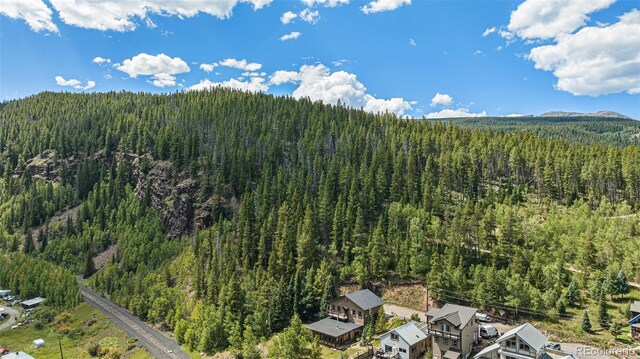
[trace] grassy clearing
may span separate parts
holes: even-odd
[[[45,325],[39,330],[32,324],[16,329],[7,329],[0,332],[0,347],[5,347],[15,350],[20,350],[40,359],[60,359],[59,339],[62,346],[62,350],[65,358],[90,358],[89,350],[96,349],[105,358],[115,358],[120,357],[125,358],[146,359],[151,358],[148,353],[137,346],[123,331],[118,328],[100,312],[85,302],[68,311],[58,314],[53,322]],[[45,347],[37,349],[32,347],[32,341],[40,338],[45,341]]]

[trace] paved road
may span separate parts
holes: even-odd
[[[126,332],[130,337],[138,339],[138,343],[147,350],[154,358],[185,359],[189,358],[175,341],[154,329],[126,310],[116,305],[110,301],[102,297],[91,289],[80,285],[80,289],[83,296],[88,303],[103,312],[111,321]]]
[[[0,312],[10,315],[9,316],[9,318],[0,324],[0,330],[2,330],[6,328],[9,328],[14,325],[18,316],[19,316],[19,312],[11,308],[7,307],[3,307],[4,310]]]

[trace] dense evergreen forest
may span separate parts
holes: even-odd
[[[544,138],[564,139],[572,143],[585,144],[604,144],[623,147],[623,146],[640,144],[640,121],[622,118],[583,116],[551,117],[541,117],[523,116],[521,117],[490,117],[462,118],[438,120],[428,120],[448,123],[466,128],[498,130],[508,132],[527,131]]]
[[[25,269],[23,278],[10,277],[3,270],[9,257],[62,269],[47,271],[68,278],[71,273],[91,277],[91,285],[140,317],[174,332],[179,342],[208,353],[229,349],[239,354],[285,328],[293,316],[309,321],[334,294],[339,284],[356,283],[363,287],[392,280],[428,282],[436,299],[469,303],[486,308],[518,308],[521,315],[560,316],[566,307],[578,307],[589,296],[624,294],[624,280],[640,280],[640,146],[606,139],[607,144],[577,144],[561,139],[545,139],[528,132],[467,129],[441,122],[410,120],[291,98],[215,89],[162,95],[121,92],[87,94],[45,93],[0,105],[0,250],[10,254],[0,260],[0,284],[11,282],[17,293],[43,291]],[[78,301],[77,288],[69,284],[70,295],[60,297],[60,305],[73,305]]]

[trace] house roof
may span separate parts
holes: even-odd
[[[328,317],[327,318],[305,325],[309,329],[315,332],[327,335],[333,337],[338,337],[342,335],[350,332],[363,326],[360,324],[339,321],[335,319]]]
[[[383,305],[384,301],[368,289],[364,289],[356,292],[346,294],[345,296],[354,303],[364,310],[366,310]]]
[[[495,343],[487,347],[482,350],[477,354],[474,357],[474,359],[477,358],[481,358],[488,354],[498,350],[500,347],[501,346],[497,343]]]
[[[634,302],[631,306],[630,311],[636,313],[640,313],[640,301],[634,301]]]
[[[418,322],[412,321],[401,326],[397,327],[382,335],[383,336],[392,332],[394,332],[406,342],[411,346],[427,338],[427,335],[417,326]]]
[[[461,355],[461,353],[456,351],[451,350],[447,350],[443,356],[444,359],[458,359]]]
[[[629,324],[640,324],[640,314],[638,314],[629,321]]]
[[[432,317],[431,322],[437,321],[445,319],[452,324],[461,329],[473,318],[478,310],[477,308],[463,306],[452,304],[447,303],[441,308],[437,308],[431,309],[426,313],[427,317]]]
[[[515,335],[517,335],[520,339],[524,341],[532,348],[536,351],[540,350],[548,342],[548,338],[537,329],[529,323],[526,323],[522,325],[511,330],[507,332],[498,339],[497,344]]]
[[[31,299],[21,302],[21,305],[30,306],[39,304],[45,301],[45,298],[40,297],[36,297],[36,298]]]

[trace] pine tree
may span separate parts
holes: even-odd
[[[610,329],[611,333],[614,337],[616,340],[618,337],[622,332],[622,327],[620,323],[618,322],[613,322]]]
[[[580,298],[578,287],[576,282],[572,280],[569,285],[566,292],[565,297],[567,305],[571,307],[575,307],[578,305]]]
[[[588,312],[585,311],[581,322],[581,326],[582,330],[589,333],[592,327],[591,322],[589,317]]]
[[[88,251],[85,257],[84,267],[83,272],[83,276],[84,278],[88,278],[95,273],[95,266],[94,261],[92,255],[90,251]]]
[[[605,288],[601,289],[600,294],[598,298],[598,321],[601,326],[607,326],[609,322],[609,316],[607,306],[607,301],[606,299]]]

